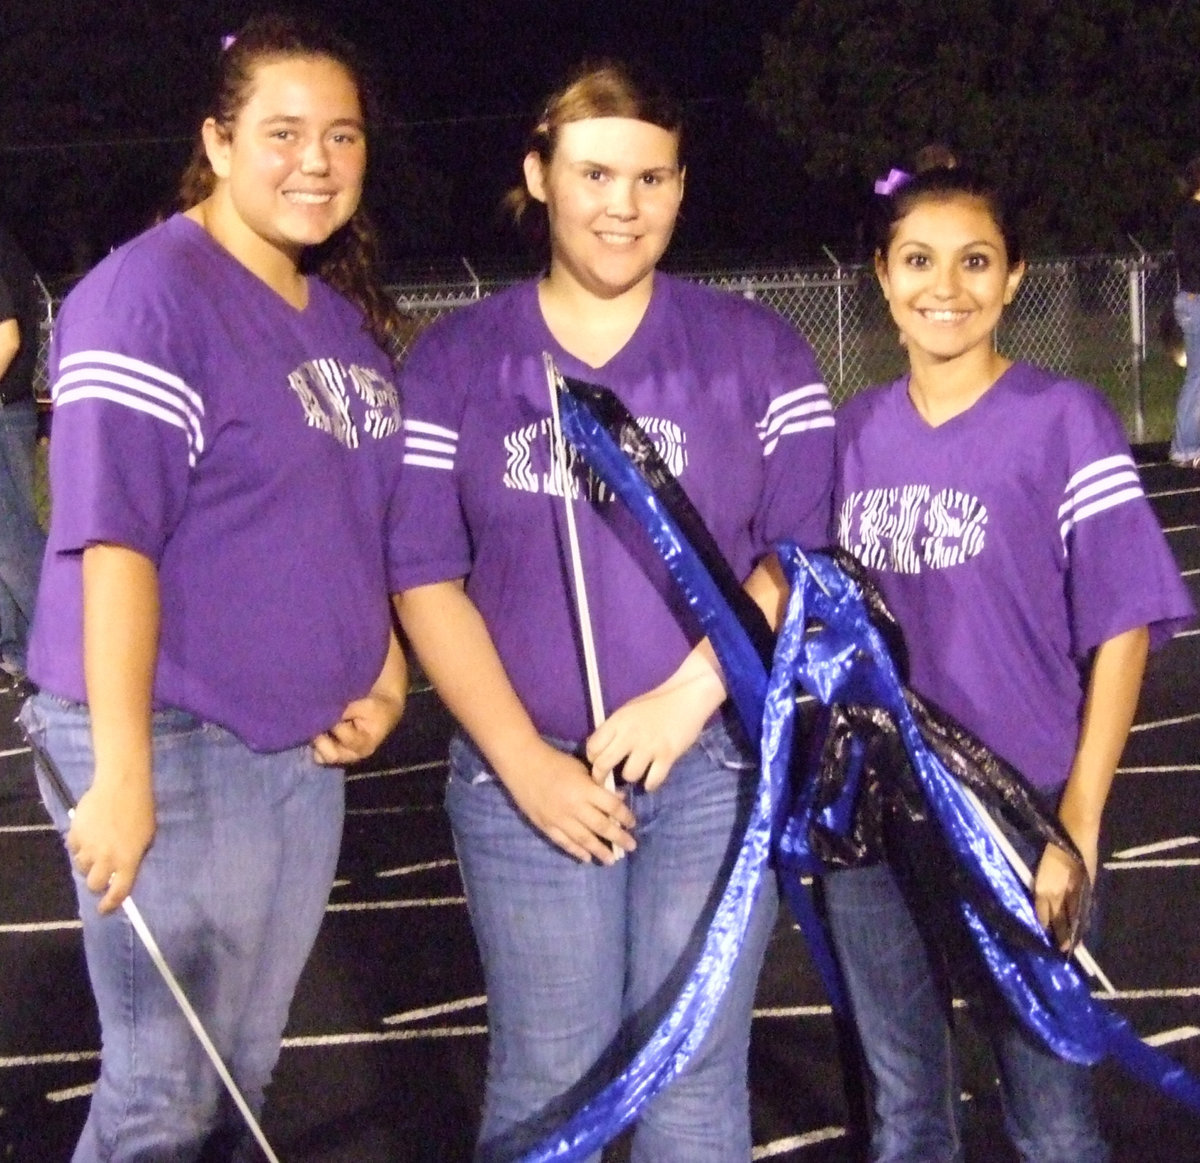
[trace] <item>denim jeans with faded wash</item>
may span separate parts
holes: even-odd
[[[259,1112],[278,1054],[292,996],[322,921],[335,871],[344,814],[343,772],[316,765],[307,746],[278,753],[254,753],[225,729],[174,709],[153,716],[153,757],[157,831],[138,872],[132,895],[159,947],[252,1110]],[[101,1073],[72,1163],[186,1163],[198,1159],[252,1160],[260,1157],[208,1058],[122,911],[101,917],[93,894],[73,869],[83,928],[85,953],[102,1029]],[[76,800],[89,788],[94,773],[88,708],[41,692],[27,702],[21,720],[34,742],[51,756]],[[39,765],[41,796],[61,834],[70,827],[66,809]]]
[[[619,1068],[669,1006],[692,968],[726,875],[737,853],[755,795],[757,767],[721,726],[710,726],[654,793],[629,784],[630,805],[636,817],[637,851],[609,867],[578,862],[558,849],[526,820],[474,747],[460,736],[453,741],[446,800],[486,979],[490,1036],[485,1107],[477,1159],[498,1163],[533,1145]],[[633,1163],[736,1163],[750,1160],[748,1049],[755,987],[778,907],[774,878],[767,874],[754,905],[748,934],[714,1024],[686,1069],[644,1109],[633,1137]]]
[[[37,423],[35,406],[32,399],[0,406],[0,660],[8,669],[24,672],[29,630],[32,620],[46,538],[37,520],[34,496],[34,459]]]
[[[864,1055],[872,1100],[871,1163],[963,1163],[963,1153],[959,1082],[946,993],[904,893],[886,863],[828,873],[822,885],[831,934],[847,988]],[[988,1035],[999,1069],[1005,1128],[1023,1163],[1105,1163],[1111,1156],[1099,1128],[1089,1068],[1061,1060],[1045,1049],[1003,1008],[998,998],[990,997],[975,1009]]]
[[[1171,458],[1180,463],[1194,462],[1200,458],[1200,295],[1179,290],[1173,302],[1175,316],[1183,336],[1186,355],[1186,367],[1183,381],[1177,401],[1175,426],[1170,448]]]

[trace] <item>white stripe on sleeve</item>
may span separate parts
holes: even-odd
[[[1060,533],[1065,551],[1068,537],[1072,530],[1083,521],[1145,496],[1133,459],[1127,454],[1116,454],[1089,463],[1072,476],[1064,491],[1064,498],[1059,508]]]
[[[145,362],[112,352],[90,350],[70,354],[62,359],[59,366],[59,375],[52,388],[51,397],[55,408],[90,399],[102,399],[155,418],[183,430],[187,438],[189,465],[193,466],[206,446],[203,425],[204,405],[202,398],[179,377]]]
[[[757,423],[758,434],[763,444],[763,457],[771,455],[783,436],[834,426],[832,407],[824,385],[820,383],[814,383],[786,392],[772,400],[763,419]]]
[[[403,463],[410,466],[450,471],[454,470],[457,452],[458,433],[443,426],[407,417],[403,422],[404,434],[404,448]]]

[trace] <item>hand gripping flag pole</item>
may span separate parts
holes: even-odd
[[[598,728],[606,719],[600,682],[593,631],[573,502],[573,483],[559,409],[559,393],[563,388],[563,382],[550,353],[542,352],[551,406],[551,439],[556,477],[562,490],[566,518],[573,585],[586,674],[593,729]],[[615,791],[615,778],[610,771],[604,785],[608,791]],[[620,859],[625,852],[614,843],[611,848],[615,858]]]
[[[126,896],[121,906],[134,930],[179,1007],[267,1160],[271,1163],[279,1163],[278,1157],[272,1149],[251,1109],[225,1065],[196,1012],[166,961],[132,896]],[[70,818],[74,816],[76,804],[73,796],[56,764],[47,751],[25,733],[36,761],[48,777]]]
[[[975,792],[963,786],[962,790],[984,827],[991,836],[1024,886],[1033,893],[1033,876],[1028,866],[995,821]],[[1071,951],[1081,969],[1100,985],[1107,996],[1116,996],[1117,989],[1082,941],[1076,941]]]

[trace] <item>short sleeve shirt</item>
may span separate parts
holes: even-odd
[[[1157,646],[1194,614],[1190,599],[1142,487],[1118,418],[1098,391],[1020,362],[1013,365],[972,408],[938,427],[929,427],[909,399],[907,378],[855,396],[839,410],[837,435],[836,540],[869,568],[905,633],[913,689],[958,719],[1036,785],[1054,789],[1067,779],[1077,743],[1084,695],[1083,670],[1096,646],[1127,630],[1147,625]]]
[[[305,742],[335,723],[348,701],[367,692],[382,667],[390,630],[384,534],[399,483],[402,438],[399,399],[391,362],[366,333],[360,312],[317,278],[309,278],[309,303],[295,310],[233,258],[191,219],[177,215],[113,253],[68,295],[55,326],[50,365],[54,410],[51,450],[52,521],[30,656],[31,677],[48,691],[83,702],[81,554],[92,543],[113,543],[136,550],[156,564],[162,603],[160,646],[154,685],[154,705],[182,708],[226,727],[257,750],[277,750]]]
[[[628,344],[603,368],[588,367],[560,348],[543,321],[535,282],[521,284],[439,321],[418,340],[403,369],[408,501],[392,535],[393,570],[406,588],[465,576],[469,594],[483,615],[512,684],[540,731],[572,741],[590,731],[585,679],[570,571],[562,481],[551,460],[550,403],[542,352],[550,352],[564,374],[610,388],[646,429],[740,578],[779,540],[788,537],[810,546],[822,543],[827,526],[832,468],[832,411],[816,362],[807,343],[776,314],[738,296],[657,273],[648,310]],[[605,706],[610,710],[666,679],[702,633],[644,531],[602,485],[577,463],[571,473],[580,497],[574,504]]]

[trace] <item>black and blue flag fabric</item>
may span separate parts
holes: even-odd
[[[745,593],[677,480],[616,396],[604,388],[564,377],[559,404],[563,434],[589,467],[634,514],[664,561],[720,660],[731,701],[749,739],[758,745],[761,765],[756,803],[696,964],[657,1026],[620,1073],[521,1159],[521,1163],[584,1159],[622,1132],[645,1104],[680,1072],[710,1027],[746,931],[751,906],[764,877],[778,874],[835,1009],[845,1012],[841,981],[828,942],[804,882],[825,870],[879,859],[894,827],[932,834],[945,862],[931,879],[964,923],[979,962],[1019,1021],[1060,1058],[1088,1064],[1107,1058],[1200,1113],[1200,1083],[1163,1053],[1143,1043],[1124,1020],[1093,999],[1085,980],[1043,931],[1025,887],[978,805],[986,804],[1010,830],[1036,844],[1053,842],[1074,853],[1070,840],[1021,777],[965,730],[904,687],[902,635],[856,562],[840,551],[807,554],[791,543],[776,548],[791,587],[787,611],[773,647],[763,615]],[[794,749],[798,692],[813,696],[824,707],[821,745]]]

